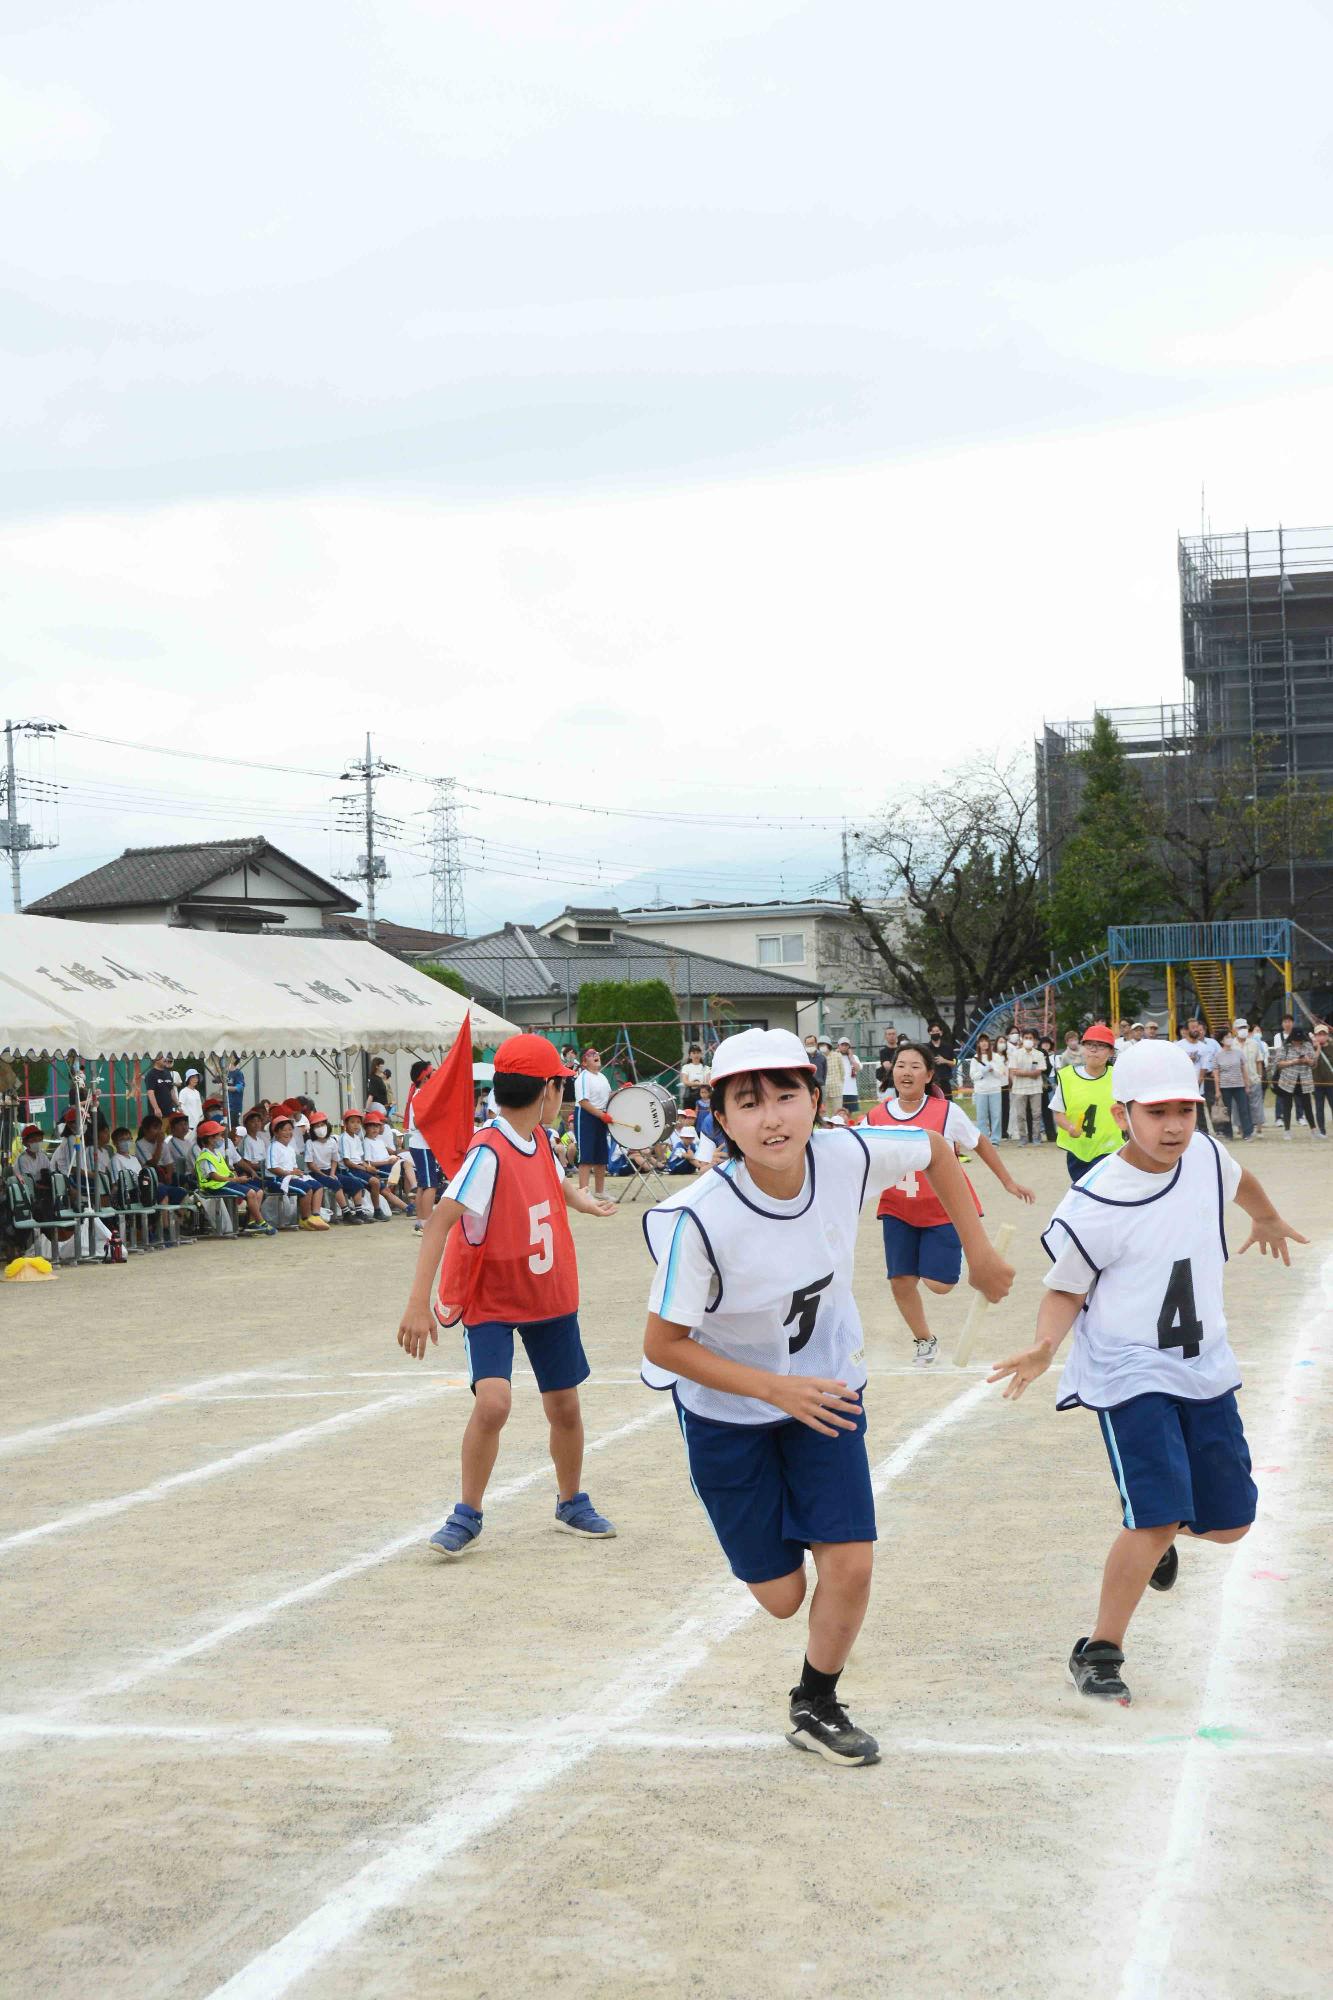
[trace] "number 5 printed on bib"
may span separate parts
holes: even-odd
[[[530,1242],[534,1249],[528,1260],[528,1266],[533,1275],[540,1275],[550,1270],[554,1261],[554,1248],[553,1231],[550,1219],[551,1205],[549,1199],[536,1204],[529,1208]]]
[[[793,1293],[789,1311],[783,1322],[784,1328],[796,1322],[797,1332],[789,1337],[789,1354],[796,1354],[808,1344],[814,1332],[822,1293],[832,1283],[834,1273],[830,1273],[822,1279]]]

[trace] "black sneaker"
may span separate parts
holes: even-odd
[[[879,1762],[879,1748],[875,1738],[852,1724],[846,1708],[834,1695],[812,1695],[799,1685],[791,1691],[789,1713],[792,1726],[786,1739],[795,1746],[816,1753],[834,1764],[858,1766]]]
[[[1123,1652],[1109,1642],[1084,1639],[1077,1641],[1069,1659],[1068,1670],[1071,1682],[1079,1692],[1089,1697],[1128,1706],[1132,1703],[1130,1692],[1119,1674],[1124,1662]]]
[[[1149,1580],[1150,1587],[1159,1592],[1169,1591],[1176,1583],[1178,1571],[1178,1554],[1174,1541],[1168,1548],[1156,1566]]]

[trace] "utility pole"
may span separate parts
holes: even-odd
[[[432,926],[436,931],[459,936],[465,934],[464,873],[457,816],[460,809],[456,797],[456,780],[451,776],[433,781],[434,802],[432,809],[431,844]]]
[[[367,731],[364,760],[349,765],[341,775],[344,780],[362,780],[364,796],[362,822],[365,851],[359,855],[356,869],[342,874],[338,879],[361,882],[366,889],[366,935],[369,942],[377,941],[377,925],[375,901],[376,884],[388,878],[386,862],[375,852],[377,832],[382,840],[387,833],[401,830],[401,822],[388,820],[382,815],[377,815],[374,804],[374,787],[376,779],[397,772],[400,768],[373,757],[370,735]],[[353,801],[343,798],[340,802],[345,815]]]
[[[842,900],[846,902],[850,900],[850,890],[847,823],[844,819],[841,835],[841,857],[840,888]]]
[[[22,910],[21,856],[25,853],[53,848],[58,842],[34,838],[31,825],[18,820],[18,787],[15,752],[15,737],[21,733],[33,736],[54,735],[64,725],[31,721],[7,720],[5,724],[6,816],[0,824],[0,845],[9,853],[12,906],[15,915]],[[37,787],[39,793],[48,788]]]

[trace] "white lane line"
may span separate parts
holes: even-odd
[[[191,1641],[161,1651],[84,1690],[57,1700],[49,1711],[61,1715],[90,1702],[129,1691],[266,1624],[288,1610],[314,1600],[425,1541],[441,1522],[439,1513],[359,1557],[226,1620]],[[644,1415],[587,1441],[585,1457],[601,1451],[671,1415],[670,1403],[654,1397],[654,1407]],[[544,1459],[536,1468],[489,1489],[486,1510],[553,1476],[549,1460]]]
[[[695,1604],[665,1640],[633,1657],[581,1712],[555,1719],[542,1736],[444,1800],[435,1812],[378,1855],[289,1932],[216,1990],[210,2000],[274,2000],[363,1930],[381,1912],[400,1903],[448,1857],[504,1821],[530,1797],[546,1789],[589,1758],[609,1734],[631,1727],[707,1660],[717,1646],[759,1609],[756,1601],[732,1579],[696,1590]],[[988,1391],[983,1381],[965,1391],[911,1435],[874,1470],[873,1481],[877,1493],[908,1468],[942,1431],[961,1420]]]
[[[341,1746],[380,1746],[392,1742],[392,1732],[385,1728],[328,1727],[310,1726],[115,1724],[77,1723],[44,1716],[0,1716],[0,1740],[27,1738],[66,1739],[98,1743],[119,1739],[156,1740],[224,1746],[261,1746],[318,1744]]]
[[[282,1379],[281,1365],[277,1367],[228,1373],[160,1391],[128,1403],[109,1407],[75,1417],[30,1428],[0,1438],[0,1455],[8,1455],[36,1448],[60,1436],[123,1421],[179,1403],[207,1397],[214,1391],[248,1381]]]
[[[1294,1489],[1290,1471],[1300,1392],[1309,1390],[1305,1370],[1299,1367],[1313,1341],[1325,1334],[1331,1321],[1318,1280],[1296,1310],[1297,1342],[1290,1356],[1273,1429],[1264,1433],[1264,1454],[1286,1469],[1281,1479],[1261,1489],[1259,1514],[1248,1538],[1232,1549],[1221,1589],[1221,1609],[1199,1711],[1199,1727],[1226,1726],[1239,1691],[1238,1639],[1252,1621],[1262,1625],[1272,1619],[1272,1599],[1254,1579],[1255,1568],[1284,1566],[1283,1497]],[[1133,1947],[1122,1974],[1118,2000],[1157,2000],[1163,1991],[1178,1923],[1183,1912],[1197,1910],[1192,1886],[1201,1842],[1209,1838],[1208,1803],[1217,1765],[1206,1739],[1192,1737],[1181,1770],[1164,1849],[1153,1886],[1140,1911]],[[1333,1274],[1333,1258],[1324,1268]]]
[[[66,1514],[0,1539],[0,1557],[55,1534],[72,1531],[119,1515],[131,1509],[159,1500],[170,1494],[330,1437],[382,1414],[450,1393],[447,1388],[429,1388],[387,1397],[297,1429],[157,1481],[143,1488],[85,1505]]]
[[[922,1737],[893,1738],[879,1735],[881,1757],[1044,1758],[1159,1758],[1185,1754],[1198,1739],[1187,1737],[1150,1739],[1134,1742],[1051,1739],[989,1743]],[[714,1752],[786,1750],[785,1740],[777,1733],[715,1731],[691,1733],[621,1729],[607,1733],[597,1748],[612,1751]],[[1333,1756],[1333,1737],[1280,1742],[1234,1739],[1211,1747],[1214,1756],[1323,1758]],[[463,1729],[440,1731],[434,1738],[478,1745],[511,1746],[544,1744],[551,1740],[550,1730]]]

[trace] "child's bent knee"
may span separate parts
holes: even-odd
[[[785,1620],[794,1616],[801,1607],[806,1593],[806,1579],[804,1567],[786,1576],[757,1583],[751,1582],[747,1586],[761,1607],[776,1619]]]
[[[937,1294],[947,1294],[955,1288],[954,1280],[948,1282],[927,1278],[922,1281],[930,1292]]]

